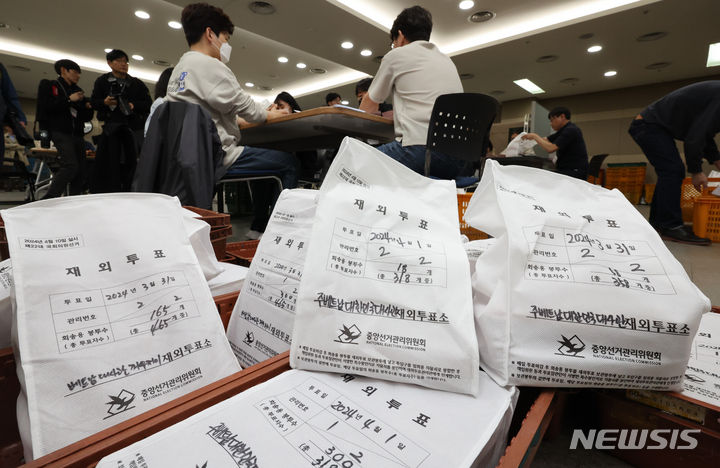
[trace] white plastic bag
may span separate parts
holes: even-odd
[[[290,370],[100,460],[98,468],[142,466],[149,468],[182,467],[270,467],[421,468],[425,467],[482,468],[495,466],[505,449],[507,434],[518,394],[517,388],[499,388],[484,372],[477,376],[478,398],[427,389],[415,386],[347,375]]]
[[[0,262],[0,348],[8,348],[11,344],[10,336],[11,334],[12,313],[11,292],[13,283],[12,276],[12,265],[9,258]]]
[[[610,191],[586,182],[538,169],[516,166],[503,167],[488,160],[482,180],[465,213],[465,222],[497,238],[494,244],[478,258],[473,282],[476,321],[482,367],[500,384],[518,384],[539,386],[639,388],[661,390],[680,389],[692,341],[702,312],[710,308],[708,299],[701,294],[649,224],[618,190]]]
[[[217,259],[211,243],[210,236],[211,226],[204,221],[196,218],[199,215],[189,210],[182,208],[183,223],[205,278],[208,281],[220,275],[224,270],[224,266]]]
[[[531,156],[535,156],[534,147],[537,143],[533,140],[524,140],[522,137],[528,133],[526,132],[522,132],[516,136],[500,154],[506,157]]]
[[[240,370],[225,338],[222,323],[184,228],[179,200],[164,195],[131,193],[69,197],[42,201],[2,211],[12,260],[16,305],[13,335],[21,392],[18,402],[18,422],[27,461],[46,454]]]
[[[345,138],[322,186],[300,288],[290,356],[291,366],[302,369],[352,373],[458,392],[475,394],[478,369],[476,338],[473,329],[472,307],[468,260],[461,243],[457,213],[456,189],[453,181],[427,179],[356,139]]]
[[[208,281],[208,285],[214,298],[215,297],[225,294],[233,293],[241,291],[249,270],[247,267],[223,262],[224,271],[219,275]]]
[[[227,337],[241,366],[248,367],[290,349],[298,287],[303,274],[303,268],[315,213],[317,190],[294,189],[281,192],[252,262],[247,278],[233,310],[227,330]]]

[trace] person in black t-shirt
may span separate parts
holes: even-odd
[[[583,180],[587,180],[588,162],[587,152],[581,129],[570,121],[571,113],[566,107],[556,107],[549,112],[548,116],[552,129],[556,132],[545,138],[533,133],[529,133],[523,136],[523,139],[531,139],[535,141],[545,150],[550,153],[557,152],[556,172]]]
[[[703,158],[720,170],[720,153],[714,140],[715,135],[720,131],[720,80],[695,83],[674,91],[651,104],[634,118],[628,132],[654,167],[657,174],[657,182],[652,201],[649,222],[660,234],[663,239],[695,245],[710,245],[712,240],[696,236],[691,228],[684,226],[682,218],[681,205],[682,182],[686,174],[686,168],[678,151],[675,140],[683,140],[685,160],[694,186],[700,191],[709,184],[702,168]]]
[[[69,183],[69,195],[80,195],[84,189],[85,146],[83,136],[84,123],[91,120],[93,116],[93,110],[89,99],[85,96],[84,92],[77,84],[80,78],[81,70],[78,64],[71,60],[64,59],[56,62],[54,68],[58,75],[56,81],[42,80],[38,88],[38,114],[35,119],[42,122],[50,132],[51,137],[57,149],[60,169],[54,176],[45,198],[61,197]]]

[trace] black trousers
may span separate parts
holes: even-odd
[[[58,155],[60,166],[59,171],[54,174],[52,182],[44,198],[53,198],[61,196],[70,184],[69,195],[76,195],[81,194],[84,188],[85,176],[85,147],[83,137],[60,132],[52,131],[52,139],[58,151]]]
[[[681,203],[682,182],[686,174],[686,168],[677,149],[674,139],[664,128],[641,119],[637,119],[632,122],[628,132],[642,150],[649,161],[654,167],[657,174],[657,183],[653,194],[649,219],[650,224],[657,229],[668,229],[683,226]]]

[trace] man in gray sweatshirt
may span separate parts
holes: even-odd
[[[251,123],[259,123],[281,116],[282,112],[273,108],[267,110],[254,101],[240,86],[234,74],[226,65],[230,58],[231,46],[227,43],[235,27],[229,17],[219,8],[202,3],[187,5],[182,12],[181,21],[190,50],[183,55],[175,67],[169,81],[167,96],[168,102],[179,101],[198,104],[209,113],[216,126],[225,154],[223,164],[228,173],[239,171],[279,171],[284,188],[295,188],[297,184],[298,161],[294,155],[280,151],[239,145],[240,133],[237,117]],[[265,229],[272,207],[279,194],[272,196],[256,196],[254,200],[255,216],[248,237],[257,239]],[[262,195],[268,189],[260,183],[259,190],[254,190],[256,195]]]

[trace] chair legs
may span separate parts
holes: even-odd
[[[216,184],[218,190],[217,195],[217,205],[218,212],[223,213],[224,211],[224,186],[226,183],[237,182],[247,182],[248,184],[253,180],[272,179],[276,181],[278,185],[280,193],[283,189],[282,181],[279,177],[272,175],[268,175],[266,176],[242,177],[223,179]],[[252,192],[250,188],[251,198],[252,196]]]

